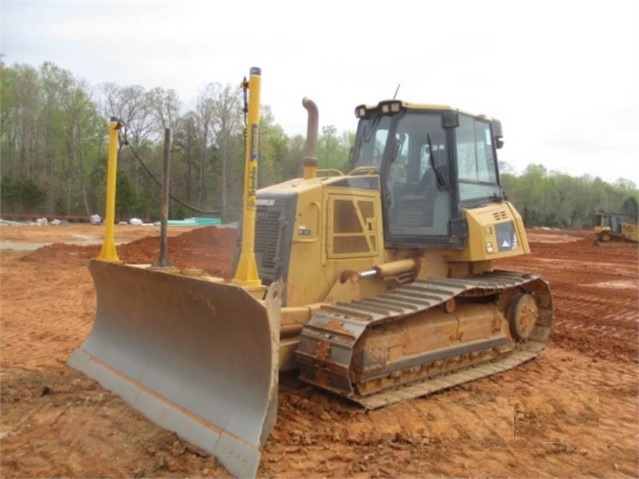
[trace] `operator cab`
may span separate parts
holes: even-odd
[[[350,159],[351,168],[374,166],[378,170],[381,182],[386,246],[391,248],[422,247],[446,247],[463,248],[463,238],[468,235],[468,226],[462,213],[463,209],[476,207],[503,200],[503,192],[500,183],[497,161],[496,149],[503,145],[500,121],[457,111],[448,106],[413,104],[392,99],[371,107],[363,105],[356,108],[356,115],[359,119],[355,142]]]

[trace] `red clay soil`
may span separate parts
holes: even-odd
[[[593,247],[594,236],[588,231],[528,231],[533,254],[503,262],[499,267],[541,273],[552,287],[556,325],[547,347],[538,358],[512,370],[428,396],[368,412],[344,400],[299,382],[293,373],[280,377],[278,421],[264,448],[258,476],[263,477],[600,477],[638,477],[638,256],[636,247]],[[70,353],[84,341],[91,328],[95,311],[95,294],[86,263],[100,252],[99,237],[98,228],[86,225],[33,227],[11,226],[0,228],[0,304],[1,310],[0,349],[0,476],[29,478],[84,477],[231,477],[214,458],[155,425],[92,380],[65,365]],[[195,267],[217,276],[229,277],[235,236],[234,229],[207,227],[192,229],[171,229],[168,244],[168,260],[178,268]],[[158,228],[117,226],[118,256],[125,262],[154,263],[159,255]]]

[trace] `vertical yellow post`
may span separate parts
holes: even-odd
[[[249,89],[248,110],[248,122],[245,137],[245,168],[241,251],[234,277],[232,283],[246,287],[261,287],[254,251],[255,224],[256,212],[257,170],[259,139],[260,101],[261,71],[259,67],[251,67],[248,84],[244,81],[243,87]]]
[[[105,217],[105,231],[103,244],[98,259],[107,261],[118,262],[119,260],[116,250],[114,236],[115,212],[116,178],[117,170],[118,132],[121,126],[121,122],[112,117],[109,126],[109,141],[108,154],[107,177]]]

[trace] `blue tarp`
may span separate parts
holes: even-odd
[[[221,225],[221,218],[197,217],[193,217],[191,218],[187,218],[183,220],[168,220],[167,223],[168,226],[202,226]],[[155,225],[161,225],[158,221]]]

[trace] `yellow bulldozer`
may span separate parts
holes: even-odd
[[[632,246],[639,244],[639,226],[635,215],[624,213],[599,213],[596,217],[595,225],[593,229],[597,237],[593,244],[597,246],[617,245],[622,244]]]
[[[89,263],[97,294],[96,320],[88,339],[70,356],[68,364],[92,377],[160,425],[213,454],[235,476],[248,477],[256,475],[262,447],[276,422],[278,377],[281,371],[299,370],[299,379],[373,409],[510,369],[540,354],[549,337],[554,319],[550,287],[537,273],[499,270],[497,260],[530,253],[523,221],[501,189],[496,150],[503,145],[501,122],[441,105],[416,104],[394,99],[355,108],[358,123],[348,173],[317,168],[318,109],[310,99],[302,100],[309,117],[303,176],[285,182],[257,189],[261,69],[253,67],[243,85],[248,93],[244,206],[232,281],[145,265],[124,264],[115,258],[96,258]]]

